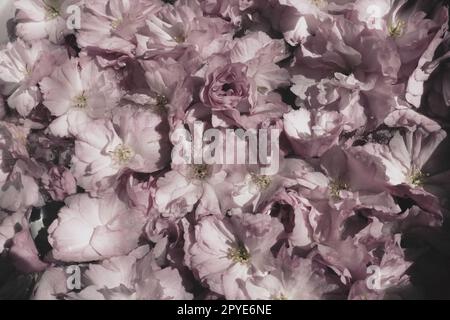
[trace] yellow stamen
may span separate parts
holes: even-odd
[[[166,106],[169,102],[166,96],[162,95],[160,95],[158,94],[156,98],[156,104],[158,107],[165,108]]]
[[[349,189],[348,188],[348,185],[345,183],[339,180],[334,180],[336,181],[331,182],[329,188],[330,188],[330,192],[333,198],[336,199],[340,199],[340,191]]]
[[[250,260],[250,255],[243,245],[238,248],[230,248],[228,251],[227,258],[233,261],[234,262],[244,264],[248,264]]]
[[[266,94],[268,92],[268,88],[260,86],[259,87],[258,85],[257,90],[260,94]]]
[[[84,93],[83,91],[83,93],[75,97],[74,102],[74,107],[84,109],[87,105],[87,99]]]
[[[327,1],[325,0],[310,0],[311,3],[317,7],[321,9],[322,9],[327,5]]]
[[[173,37],[173,39],[176,43],[181,44],[185,42],[186,41],[186,37],[183,35],[177,35]]]
[[[205,180],[209,175],[208,165],[204,164],[199,164],[195,165],[192,165],[191,170],[191,174],[192,178],[200,180]]]
[[[55,2],[54,0],[52,4],[47,3],[49,2],[44,1],[44,3],[46,11],[46,19],[48,20],[52,20],[56,18],[60,15],[57,3],[53,3]]]
[[[260,190],[264,190],[268,188],[270,185],[272,181],[272,180],[269,176],[263,175],[252,175],[252,181]]]
[[[390,37],[395,38],[400,37],[404,32],[404,31],[406,24],[404,21],[400,20],[398,22],[392,23],[388,26],[388,32]]]
[[[113,160],[118,164],[120,165],[124,165],[128,163],[134,156],[135,155],[133,150],[129,147],[125,145],[121,144],[122,145],[117,146],[115,150],[112,153]]]
[[[281,293],[277,295],[272,295],[271,298],[271,300],[288,300],[288,297],[286,296],[282,293]]]
[[[113,21],[110,24],[111,28],[114,30],[115,30],[122,24],[123,20],[121,19],[117,19]]]
[[[408,179],[410,184],[414,186],[419,187],[423,186],[425,182],[425,180],[428,175],[423,173],[419,170],[415,171],[414,171],[409,175]]]

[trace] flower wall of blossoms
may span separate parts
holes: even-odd
[[[15,28],[10,41],[0,49],[0,299],[335,299],[450,298],[450,232],[447,228],[450,188],[450,146],[447,139],[450,117],[450,64],[449,11],[444,1],[384,0],[87,0],[15,0]],[[179,129],[194,135],[198,127],[236,134],[257,130],[278,130],[277,173],[265,174],[265,164],[177,163],[173,152],[180,144]]]

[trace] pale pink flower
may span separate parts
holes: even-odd
[[[321,184],[321,180],[326,181],[326,177],[316,176],[312,167],[301,159],[281,159],[279,165],[278,171],[270,174],[266,174],[262,167],[254,166],[245,167],[238,170],[238,166],[230,166],[228,169],[233,176],[230,180],[232,187],[230,196],[233,202],[233,208],[240,208],[245,211],[249,211],[266,212],[268,204],[272,202],[274,196],[278,191],[295,186],[300,185],[313,189]]]
[[[16,227],[19,226],[26,226],[25,213],[20,211],[10,214],[1,210],[0,213],[0,254],[6,249],[5,246],[14,236],[17,230]]]
[[[69,170],[63,167],[51,167],[41,178],[42,183],[47,192],[49,193],[53,200],[58,201],[63,201],[66,197],[76,193],[76,183],[75,179],[72,174]]]
[[[324,298],[324,294],[337,287],[329,284],[324,275],[314,269],[312,261],[308,259],[296,258],[293,259],[285,258],[282,266],[280,262],[279,268],[275,270],[266,276],[251,278],[245,284],[245,290],[248,299],[255,300],[319,300]]]
[[[119,300],[152,300],[191,299],[193,296],[186,292],[182,284],[182,279],[179,273],[176,269],[169,267],[162,269],[157,266],[152,255],[149,251],[148,247],[140,247],[126,256],[114,257],[103,261],[99,264],[90,264],[88,269],[84,273],[83,284],[84,288],[81,292],[68,294],[69,298],[76,299]]]
[[[301,156],[316,157],[323,155],[328,149],[337,144],[340,135],[343,129],[342,124],[343,116],[337,112],[333,111],[320,110],[311,112],[304,108],[302,108],[284,115],[284,127],[287,135],[291,142],[293,148],[296,153]]]
[[[446,134],[437,123],[408,109],[394,111],[385,121],[391,127],[403,126],[408,128],[404,134],[397,131],[392,138],[388,145],[370,143],[360,148],[364,152],[373,156],[379,159],[384,167],[387,181],[391,185],[398,185],[405,184],[414,187],[418,187],[425,183],[426,174],[421,171],[424,166],[435,150],[446,136]]]
[[[192,210],[197,203],[200,202],[200,208],[204,211],[214,213],[220,212],[219,198],[214,189],[225,181],[226,173],[220,165],[209,166],[204,164],[181,165],[169,172],[163,177],[158,179],[156,189],[154,207],[165,216],[172,219],[177,219],[183,217]]]
[[[9,252],[9,256],[12,261],[17,269],[25,273],[31,273],[44,271],[48,265],[48,264],[40,260],[39,255],[34,242],[32,238],[29,230],[25,229],[14,235]]]
[[[199,0],[201,6],[205,13],[213,15],[218,15],[224,18],[230,19],[232,23],[236,25],[240,25],[242,21],[243,10],[247,9],[253,5],[254,0]]]
[[[139,97],[139,101],[135,101],[136,103],[152,109],[163,114],[167,113],[167,116],[171,130],[185,118],[185,113],[193,99],[193,94],[192,81],[182,64],[172,59],[166,59],[168,60],[147,61],[142,62],[142,66],[145,72],[145,77],[150,93],[146,96]]]
[[[360,22],[366,23],[369,29],[377,29],[382,30],[386,27],[384,18],[390,11],[392,7],[392,0],[357,0],[354,4],[353,8],[357,13],[358,18]]]
[[[92,193],[101,193],[112,189],[117,180],[117,176],[126,166],[134,156],[133,151],[127,146],[122,143],[122,141],[115,131],[113,124],[109,121],[97,120],[92,122],[82,123],[77,135],[75,145],[75,153],[72,159],[72,166],[71,170],[79,186]]]
[[[0,178],[0,182],[2,186],[0,190],[0,208],[12,211],[17,211],[35,205],[37,206],[42,204],[42,199],[40,194],[38,185],[33,175],[34,174],[23,160],[18,160],[8,173],[1,172]]]
[[[109,111],[117,105],[121,95],[121,93],[117,83],[118,79],[112,69],[102,69],[92,60],[86,57],[78,59],[73,58],[69,60],[55,70],[51,75],[40,82],[40,86],[44,97],[44,104],[54,116],[59,117],[65,115],[72,110],[85,111],[91,118],[99,118],[107,116]]]
[[[219,294],[225,295],[226,299],[235,299],[239,297],[242,286],[249,277],[266,272],[270,269],[270,262],[273,258],[270,248],[275,244],[282,229],[282,225],[277,220],[266,215],[259,215],[245,214],[241,216],[236,216],[230,220],[228,218],[222,219],[215,216],[205,217],[196,225],[191,233],[186,233],[185,240],[186,264],[196,271],[201,281],[205,281],[211,290]]]
[[[5,49],[0,51],[0,93],[8,97],[7,102],[10,107],[17,110],[19,114],[25,117],[41,102],[41,94],[37,85],[43,78],[51,73],[54,67],[61,63],[65,60],[67,55],[61,47],[54,46],[47,41],[38,41],[34,42],[30,45],[25,44],[22,40],[17,40],[13,43],[8,43]]]
[[[318,247],[318,252],[325,262],[339,277],[343,284],[347,284],[352,281],[365,279],[367,273],[366,266],[371,258],[367,248],[363,245],[359,243],[354,239],[349,237],[345,240],[338,240],[334,241],[329,244],[320,244]]]
[[[227,49],[227,45],[232,39],[232,25],[228,22],[222,19],[209,16],[205,18],[197,0],[180,0],[171,5],[164,5],[158,10],[149,15],[146,20],[146,27],[143,32],[136,36],[138,41],[137,53],[141,55],[152,56],[176,56],[181,59],[185,59],[190,64],[192,63],[197,66],[203,63],[197,59],[206,59],[213,54],[222,52]],[[188,56],[194,54],[194,56]]]
[[[250,92],[250,84],[247,75],[247,65],[240,63],[234,63],[219,67],[216,69],[211,71],[207,76],[205,85],[201,93],[202,102],[213,110],[221,111],[238,112],[237,108],[245,108],[245,104],[248,104],[248,100]]]
[[[49,228],[49,241],[53,248],[52,254],[55,259],[70,262],[82,262],[100,260],[129,253],[138,246],[138,242],[144,223],[144,217],[139,213],[132,210],[123,202],[114,195],[105,198],[95,199],[86,194],[79,194],[65,199],[66,206],[60,210],[58,217]]]
[[[90,1],[86,1],[81,17],[81,28],[78,32],[77,37],[78,44],[83,48],[98,48],[109,51],[114,51],[128,55],[132,55],[136,48],[135,36],[138,31],[145,26],[145,20],[148,14],[155,10],[160,6],[159,2],[151,2],[140,0],[136,1],[124,0],[94,0]]]
[[[288,56],[286,47],[284,42],[280,40],[276,40],[272,39],[263,32],[254,32],[235,40],[233,47],[230,52],[230,58],[233,63],[243,63],[248,66],[247,75],[251,80],[251,90],[253,95],[262,94],[267,94],[280,87],[286,87],[290,84],[288,71],[284,68],[280,68],[276,63],[280,62]]]
[[[64,296],[69,290],[67,284],[67,274],[64,268],[60,267],[49,267],[41,276],[39,280],[36,284],[33,291],[31,299],[36,300],[55,300]]]
[[[72,5],[81,6],[82,0],[15,0],[14,3],[17,10],[16,17],[17,22],[16,31],[18,36],[26,41],[30,42],[42,39],[48,39],[52,42],[58,44],[63,42],[66,35],[74,32],[74,30],[70,30],[67,25],[67,21],[70,15],[68,9]]]
[[[168,145],[168,137],[163,135],[164,127],[161,116],[157,113],[132,107],[122,109],[116,116],[118,133],[110,121],[98,120],[83,124],[77,130],[72,170],[78,184],[92,193],[107,191],[116,183],[117,179],[123,171],[129,169],[140,172],[151,173],[166,167],[169,152]]]
[[[116,110],[113,121],[118,127],[117,132],[121,139],[123,145],[131,149],[134,156],[127,167],[133,171],[151,173],[160,170],[168,165],[170,160],[170,143],[168,133],[169,127],[161,113],[156,110],[147,110],[132,106],[126,106]]]

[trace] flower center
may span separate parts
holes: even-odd
[[[87,104],[87,99],[84,92],[83,93],[75,97],[74,102],[74,107],[83,109],[86,108]]]
[[[348,188],[348,185],[345,183],[339,180],[336,180],[330,183],[330,192],[333,198],[336,199],[340,199],[340,191],[349,189]]]
[[[118,19],[111,21],[110,25],[113,30],[115,30],[122,24],[123,20],[121,19]]]
[[[403,20],[399,20],[399,21],[392,23],[388,26],[388,33],[390,37],[395,38],[399,37],[403,34],[406,24]]]
[[[156,107],[160,110],[165,110],[166,106],[169,102],[167,97],[163,95],[159,95],[159,93],[156,97]]]
[[[420,187],[424,185],[426,177],[429,175],[425,174],[419,170],[416,171],[414,171],[409,175],[408,179],[410,184],[417,187]]]
[[[46,12],[46,16],[47,20],[52,20],[56,18],[60,15],[59,11],[55,5],[49,4],[44,1]]]
[[[117,146],[115,150],[112,152],[112,156],[115,162],[121,165],[124,165],[128,163],[134,156],[135,155],[133,150],[129,147],[125,145],[121,144],[122,145]]]
[[[228,92],[229,90],[233,90],[233,85],[229,83],[225,83],[222,87],[222,89],[223,91]]]
[[[237,263],[246,264],[250,261],[250,255],[247,250],[242,246],[237,247],[239,248],[232,248],[228,249],[228,251],[227,258]]]
[[[273,295],[271,296],[271,300],[288,300],[288,297],[282,293],[277,294],[279,295]]]
[[[311,3],[317,7],[321,9],[325,7],[327,3],[327,1],[325,0],[310,0]]]
[[[23,132],[19,132],[17,136],[18,141],[22,144],[25,145],[27,144],[27,139],[28,141],[27,134],[26,136]]]
[[[32,71],[32,67],[27,64],[24,64],[26,65],[22,68],[20,68],[22,73],[25,77],[27,77],[31,75],[33,70]]]
[[[272,180],[269,176],[263,175],[252,175],[252,181],[260,190],[264,190],[268,188],[270,185],[272,181]]]
[[[260,86],[258,86],[257,89],[258,93],[262,94],[266,94],[268,92],[268,88]]]
[[[155,99],[154,102],[152,102],[146,105],[146,107],[147,107],[153,111],[158,114],[165,114],[167,110],[166,108],[168,103],[169,103],[168,99],[166,96],[158,94]]]
[[[172,37],[174,38],[173,39],[176,43],[181,44],[185,42],[186,41],[186,37],[183,35],[176,35]]]
[[[208,165],[204,164],[199,164],[195,165],[192,165],[191,170],[191,174],[194,179],[203,180],[205,180],[209,175]]]

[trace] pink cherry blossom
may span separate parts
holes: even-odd
[[[127,205],[115,197],[110,197],[98,199],[92,198],[86,194],[79,194],[65,199],[66,206],[60,211],[58,219],[53,222],[49,229],[49,241],[53,248],[52,255],[56,260],[82,262],[97,260],[102,260],[106,258],[123,255],[128,253],[137,247],[142,225],[143,217],[140,213],[132,211]]]
[[[0,51],[0,56],[1,60],[0,67],[0,93],[8,97],[8,106],[15,109],[23,116],[27,116],[38,104],[41,100],[41,94],[37,85],[40,80],[51,73],[54,67],[64,61],[66,55],[63,49],[53,45],[44,40],[35,42],[29,46],[20,39],[12,43],[8,43],[6,47]]]
[[[449,250],[448,223],[450,204],[449,126],[450,122],[450,62],[449,12],[443,1],[378,0],[11,0],[14,19],[3,25],[2,39],[12,39],[0,48],[0,299],[73,300],[228,300],[417,299],[442,299],[448,291]]]
[[[23,39],[30,42],[42,39],[48,39],[54,43],[62,43],[65,36],[73,32],[67,26],[67,20],[69,17],[69,12],[67,9],[72,5],[80,5],[83,0],[54,0],[50,1],[40,0],[15,0],[15,6],[18,11],[16,15],[16,18],[18,22],[16,33]]]

